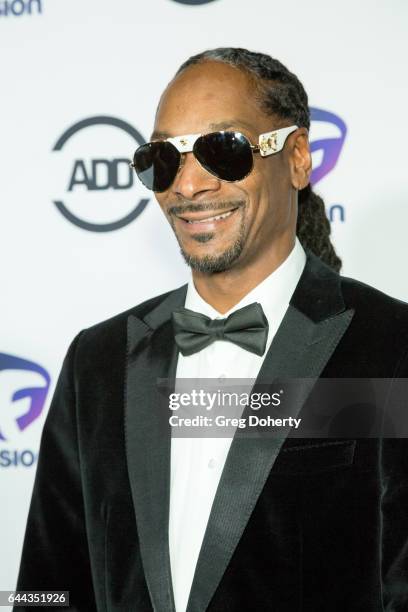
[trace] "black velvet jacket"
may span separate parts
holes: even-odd
[[[70,590],[70,610],[85,612],[174,612],[168,545],[168,531],[170,438],[167,413],[158,410],[156,379],[174,376],[177,354],[171,327],[171,310],[184,304],[186,285],[78,333],[68,350],[42,435],[40,454],[24,544],[17,588],[21,590]],[[296,439],[289,436],[284,439],[234,439],[217,491],[192,586],[187,612],[355,612],[408,611],[408,439]],[[281,325],[263,362],[258,381],[281,375],[289,377],[408,377],[408,305],[354,280],[340,277],[309,252],[306,266]],[[298,395],[298,413],[306,400],[306,390]]]

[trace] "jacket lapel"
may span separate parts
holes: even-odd
[[[275,336],[255,383],[269,383],[281,378],[303,378],[292,404],[291,415],[297,417],[314,384],[314,379],[318,378],[350,323],[354,312],[345,308],[340,286],[340,277],[309,252],[307,262],[303,273],[281,325]],[[290,431],[288,427],[279,439],[270,437],[250,438],[234,437],[214,501],[199,557],[186,612],[202,612],[206,609],[229,563],[286,437]]]
[[[170,484],[170,429],[168,421],[168,405],[165,398],[158,391],[157,378],[173,379],[176,371],[177,355],[170,317],[173,309],[184,305],[186,290],[184,286],[170,294],[157,306],[141,318],[131,314],[128,319],[127,377],[125,387],[125,436],[129,478],[134,506],[144,572],[154,610],[158,612],[171,612],[175,609],[172,589],[168,537],[169,496]]]

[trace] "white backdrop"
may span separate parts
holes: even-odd
[[[165,0],[0,0],[0,34],[1,56],[0,97],[1,308],[0,327],[0,528],[0,590],[14,589],[41,431],[66,348],[77,331],[186,281],[188,273],[171,232],[150,193],[131,180],[124,160],[130,159],[139,138],[148,139],[159,94],[184,59],[208,47],[241,46],[272,54],[297,74],[305,86],[316,118],[311,129],[311,142],[322,141],[314,154],[314,164],[323,175],[314,187],[324,198],[332,220],[333,240],[344,262],[343,273],[367,282],[400,299],[408,300],[406,229],[408,225],[408,197],[406,154],[408,91],[406,78],[408,7],[406,0],[309,0],[216,0],[203,2]],[[336,165],[327,173],[328,156],[341,148]],[[126,225],[123,219],[134,211],[141,213]]]

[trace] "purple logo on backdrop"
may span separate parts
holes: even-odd
[[[311,153],[322,149],[323,155],[322,160],[319,166],[313,168],[311,178],[311,184],[314,185],[330,172],[336,164],[342,150],[347,131],[346,125],[340,117],[331,112],[316,108],[310,108],[312,122],[323,122],[330,123],[338,128],[340,132],[339,136],[327,138],[321,138],[311,141]]]
[[[42,412],[49,388],[50,382],[50,377],[47,371],[39,365],[33,362],[8,354],[0,353],[0,372],[8,370],[17,370],[36,373],[40,375],[44,381],[44,385],[32,387],[34,386],[25,387],[15,390],[7,400],[15,402],[25,398],[29,398],[29,405],[28,410],[15,419],[18,429],[21,431],[27,428]],[[6,440],[0,429],[0,440]],[[5,406],[0,406],[1,411],[5,409]]]

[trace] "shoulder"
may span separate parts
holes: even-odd
[[[325,302],[330,302],[336,308],[346,307],[352,309],[373,321],[381,321],[386,317],[390,317],[389,322],[393,321],[408,325],[408,303],[400,299],[395,298],[378,289],[359,280],[340,274],[325,263],[310,250],[306,250],[307,258],[305,267],[297,289],[300,289],[300,297],[308,296],[309,302],[314,299]],[[303,298],[303,306],[306,311],[307,307]],[[308,309],[313,311],[313,305]]]
[[[356,279],[341,275],[309,250],[307,250],[307,260],[301,277],[290,302],[312,320],[318,322],[348,309],[354,311],[353,321],[367,330],[371,327],[379,332],[383,329],[405,329],[408,333],[408,304]]]
[[[402,300],[392,297],[385,293],[365,283],[349,277],[339,276],[342,292],[346,307],[353,308],[356,312],[374,323],[388,326],[392,324],[401,326],[401,330],[405,330],[408,335],[408,303]]]
[[[340,275],[314,255],[309,252],[304,272],[292,300],[293,305],[315,322],[321,322],[349,310],[349,324],[339,345],[342,363],[348,362],[351,369],[357,364],[360,372],[367,366],[366,371],[372,375],[374,363],[377,367],[378,376],[389,376],[406,357],[408,350],[408,304],[356,279]]]
[[[354,313],[345,341],[347,347],[347,337],[350,345],[350,356],[356,354],[367,355],[370,362],[377,361],[384,368],[389,364],[388,375],[407,376],[408,368],[408,304],[364,283],[348,277],[340,277],[344,302],[347,308],[353,309]]]

